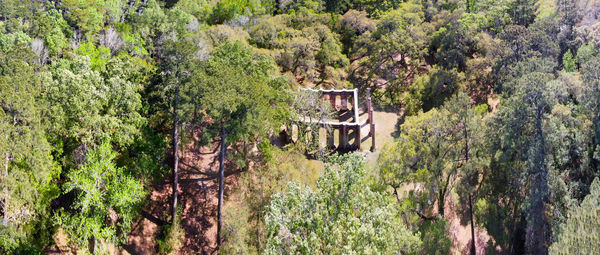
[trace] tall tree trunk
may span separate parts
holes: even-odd
[[[445,216],[445,204],[444,206],[445,189],[444,189],[439,193],[438,200],[438,213],[443,219]]]
[[[472,194],[470,190],[469,192],[468,198],[469,202],[469,210],[471,226],[471,236],[472,240],[470,250],[471,255],[476,255],[475,239],[474,230],[473,209],[472,198]],[[469,154],[469,142],[468,131],[466,127],[466,124],[464,124],[463,135],[464,133],[465,145],[465,162],[469,162],[470,159]],[[469,184],[474,186],[472,182]],[[468,4],[469,0],[467,0]],[[473,180],[474,178],[470,179]]]
[[[222,240],[221,241],[222,218],[222,206],[223,202],[224,184],[224,163],[226,151],[226,145],[225,141],[226,135],[226,131],[223,120],[221,123],[221,149],[220,156],[219,179],[219,186],[218,209],[218,215],[217,238],[217,250],[220,248]]]
[[[471,226],[471,236],[472,240],[470,250],[470,254],[472,255],[476,255],[475,237],[474,232],[474,228],[473,211],[472,196],[470,193],[468,197],[469,201],[469,210]]]
[[[8,176],[8,172],[10,157],[10,155],[7,151],[4,156],[5,156],[5,162],[4,167],[5,165],[4,173],[3,177],[4,177]]]
[[[95,254],[96,246],[96,240],[95,236],[92,236],[92,237],[88,239],[88,250],[90,253],[91,254]]]
[[[6,187],[4,187],[3,192],[2,190],[4,196],[4,200],[2,201],[3,205],[2,211],[3,215],[3,220],[5,224],[8,222],[8,195],[8,191]],[[4,152],[5,160],[5,166],[4,173],[0,176],[3,178],[0,178],[0,184],[8,175],[8,171],[10,160],[10,155],[7,151],[5,154]]]
[[[442,189],[441,190],[438,195],[438,214],[442,216],[440,217],[445,217],[445,196],[448,191],[449,182],[452,175],[450,172],[446,177],[446,179]]]
[[[172,213],[171,211],[172,217],[172,224],[175,224],[177,215],[178,186],[178,169],[179,157],[178,150],[179,140],[178,131],[179,119],[177,113],[179,88],[176,88],[175,95],[173,111],[174,118],[173,123],[173,152],[174,162],[172,176],[173,180],[172,181]]]

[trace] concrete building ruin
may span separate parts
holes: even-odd
[[[319,98],[328,102],[333,109],[335,117],[331,119],[321,120],[307,119],[302,117],[297,121],[304,124],[309,123],[318,128],[312,131],[310,127],[305,130],[299,130],[299,125],[292,125],[282,131],[285,142],[296,142],[299,132],[309,133],[309,139],[318,139],[317,141],[325,140],[325,146],[329,149],[333,149],[344,152],[353,151],[361,151],[361,143],[370,138],[371,142],[370,151],[376,151],[375,136],[375,125],[373,117],[373,108],[369,89],[367,89],[367,94],[361,107],[357,89],[328,90],[318,89],[301,89],[301,91],[314,92],[319,93]]]

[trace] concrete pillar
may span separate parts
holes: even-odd
[[[355,126],[355,132],[354,130],[355,140],[355,144],[354,145],[358,152],[359,151],[360,153],[361,149],[361,125],[359,124]]]
[[[296,143],[298,139],[299,135],[299,129],[297,125],[296,124],[292,124],[290,128],[290,140],[294,143]],[[294,136],[294,133],[296,133],[296,136]]]
[[[316,144],[318,149],[319,147],[320,149],[319,134],[319,128],[317,127],[316,129],[312,129],[310,130],[311,142],[312,144]]]
[[[348,95],[344,94],[343,94],[339,97],[341,97],[341,110],[348,110]]]
[[[331,107],[334,109],[336,109],[336,105],[337,101],[336,103],[337,96],[335,94],[331,94],[330,96],[329,94],[330,104],[331,102]]]
[[[359,114],[358,97],[358,90],[356,89],[354,89],[353,94],[353,105],[354,121],[357,123],[359,123]]]
[[[348,145],[348,129],[346,125],[342,125],[340,131],[340,141],[338,147],[338,149],[347,149]]]
[[[332,128],[327,129],[327,139],[326,137],[327,143],[327,147],[330,148],[335,148],[334,135],[335,128],[331,127]]]
[[[308,144],[310,144],[314,139],[312,129],[311,127],[307,127],[304,131],[305,133],[305,137],[306,141],[304,141]]]
[[[375,125],[373,117],[372,100],[371,102],[370,92],[370,88],[367,88],[366,93],[367,91],[367,104],[368,118],[368,122],[370,126],[369,136],[371,137],[372,143],[370,150],[371,152],[375,152],[376,150],[375,131]]]
[[[371,126],[370,134],[371,136],[372,143],[370,151],[373,152],[377,151],[376,150],[375,129],[375,123],[372,123]]]

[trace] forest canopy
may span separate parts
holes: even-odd
[[[8,0],[0,2],[0,254],[121,254],[215,254],[600,254],[600,67],[600,1],[589,0],[169,0]],[[313,114],[319,118],[336,116],[328,102],[299,93],[300,89],[357,89],[361,102],[370,94],[377,120],[378,148],[349,153],[328,151],[299,130],[289,144],[282,142],[282,130],[291,129],[301,115]],[[315,133],[314,126],[301,126],[310,133]]]

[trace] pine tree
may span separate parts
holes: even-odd
[[[42,95],[42,84],[34,63],[36,58],[27,45],[18,44],[0,52],[0,178],[0,253],[6,253],[20,246],[33,245],[35,240],[29,240],[35,232],[30,224],[43,215],[46,217],[45,212],[56,190],[56,186],[50,182],[60,171],[52,164],[51,147],[46,138],[44,117],[47,104]]]
[[[243,157],[247,160],[247,143],[252,144],[261,139],[265,139],[269,131],[280,127],[288,117],[287,103],[289,99],[287,94],[288,83],[275,76],[274,61],[265,55],[255,54],[248,48],[238,42],[234,43],[227,42],[215,50],[207,61],[199,68],[194,80],[197,91],[200,96],[203,108],[213,121],[205,130],[203,134],[205,142],[211,137],[219,136],[221,140],[220,155],[219,184],[218,221],[217,239],[220,244],[221,212],[223,202],[225,155],[227,151],[227,147],[241,141],[245,142],[242,149]]]

